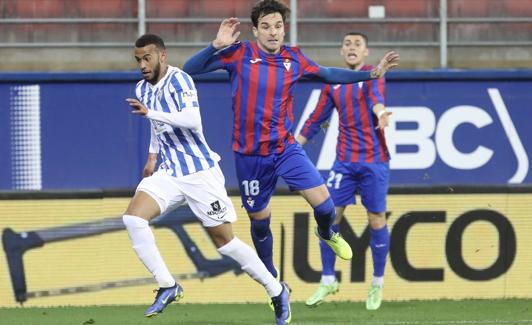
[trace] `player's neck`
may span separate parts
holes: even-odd
[[[152,85],[155,85],[166,76],[168,69],[168,65],[166,64],[162,65],[161,66],[161,70],[157,79]]]
[[[259,41],[256,41],[257,47],[258,47],[260,51],[264,52],[266,54],[272,55],[276,55],[280,53],[281,51],[281,47],[274,52],[272,52],[263,47]]]
[[[366,63],[362,62],[356,65],[348,65],[348,67],[352,70],[353,70],[357,71],[362,69],[362,68],[365,64]]]

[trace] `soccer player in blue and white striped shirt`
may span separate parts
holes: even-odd
[[[139,258],[152,274],[158,283],[160,288],[152,306],[146,310],[145,315],[149,317],[160,313],[169,303],[182,297],[183,290],[171,275],[158,250],[148,222],[153,218],[186,202],[210,234],[219,252],[237,261],[250,276],[263,285],[274,302],[277,324],[287,324],[290,320],[289,294],[286,286],[275,279],[251,248],[234,236],[231,223],[236,221],[236,213],[224,187],[224,177],[218,165],[220,157],[208,147],[202,132],[201,119],[196,89],[190,76],[178,68],[167,65],[167,54],[163,40],[156,35],[147,34],[140,37],[135,44],[135,58],[144,78],[137,84],[136,93],[137,99],[128,98],[127,101],[133,109],[132,113],[147,118],[151,124],[151,137],[148,161],[144,169],[144,178],[138,186],[136,192],[123,217],[133,247]],[[158,170],[154,173],[158,153],[163,161]]]

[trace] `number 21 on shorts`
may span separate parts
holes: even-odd
[[[329,176],[327,180],[327,187],[337,189],[340,187],[340,183],[342,179],[343,175],[344,174],[338,173],[333,172],[335,171],[330,171]]]
[[[242,188],[243,186],[244,194],[247,196],[257,196],[260,192],[259,181],[257,180],[246,180],[242,181]]]

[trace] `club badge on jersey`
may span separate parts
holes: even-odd
[[[291,64],[290,59],[286,58],[283,63],[284,66],[287,71],[289,71],[291,66]]]

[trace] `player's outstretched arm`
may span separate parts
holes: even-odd
[[[371,78],[373,79],[377,79],[383,77],[386,72],[391,69],[399,65],[399,54],[393,51],[391,51],[386,53],[377,66],[372,70],[371,71]]]
[[[333,84],[346,84],[381,78],[389,70],[399,65],[399,54],[392,51],[387,53],[386,53],[379,63],[377,67],[370,71],[357,71],[346,69],[320,66],[318,73],[314,76],[318,79],[326,83]]]

